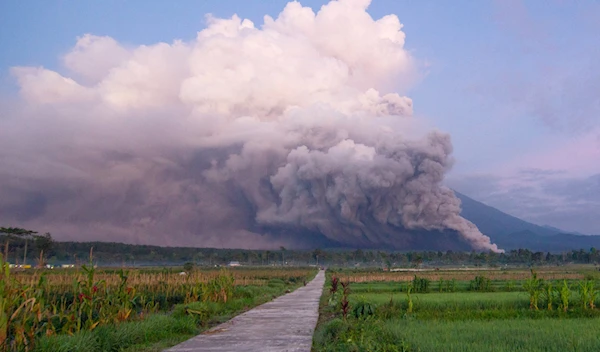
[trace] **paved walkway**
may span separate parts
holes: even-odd
[[[312,343],[312,337],[318,318],[318,307],[325,280],[324,271],[319,271],[316,277],[305,286],[299,288],[293,292],[279,297],[272,301],[259,306],[235,317],[231,320],[180,344],[166,351],[174,352],[218,351],[271,352],[292,352],[310,352]]]

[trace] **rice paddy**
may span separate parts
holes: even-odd
[[[600,310],[598,308],[600,282],[596,280],[595,267],[589,266],[574,268],[550,269],[532,270],[523,269],[511,272],[502,279],[502,274],[492,275],[485,271],[478,271],[475,275],[458,271],[438,272],[415,272],[409,277],[406,273],[335,271],[330,272],[321,302],[320,322],[314,337],[313,350],[318,351],[600,351]],[[367,277],[376,279],[368,282]]]

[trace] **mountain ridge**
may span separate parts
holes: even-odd
[[[531,223],[514,216],[510,215],[458,192],[454,191],[456,195],[462,202],[462,209],[461,216],[474,223],[482,233],[490,237],[492,241],[505,250],[525,248],[535,251],[543,251],[554,252],[593,247],[600,248],[600,236],[596,236],[570,232],[550,226],[543,226]]]

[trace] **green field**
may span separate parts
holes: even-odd
[[[455,321],[407,319],[402,317],[384,320],[377,320],[362,322],[353,322],[353,332],[343,331],[349,327],[340,320],[334,320],[315,337],[319,343],[315,346],[318,351],[443,351],[547,351],[561,352],[568,351],[600,351],[600,325],[597,319],[576,318],[566,321],[548,318],[536,320],[526,319],[470,320]],[[343,335],[343,339],[335,339],[327,334],[336,334]],[[325,344],[320,344],[320,340],[331,339]]]
[[[440,292],[434,282],[429,282],[424,293],[412,293],[419,282],[373,282],[349,284],[346,289],[339,283],[335,293],[331,293],[331,278],[329,276],[321,302],[320,320],[314,338],[313,351],[582,351],[600,351],[600,309],[594,308],[600,301],[596,282],[591,280],[569,280],[566,287],[561,280],[524,280],[511,285],[500,281],[484,287],[488,292],[476,291],[480,288],[473,280],[456,282],[456,292]],[[536,309],[530,300],[537,295]],[[411,294],[406,292],[411,286]]]

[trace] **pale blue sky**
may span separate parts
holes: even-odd
[[[452,135],[457,163],[448,181],[452,186],[515,215],[534,221],[586,232],[600,233],[600,223],[589,214],[578,220],[553,221],[552,211],[537,213],[518,208],[510,183],[519,177],[521,168],[560,170],[561,160],[551,164],[536,161],[551,159],[557,149],[576,150],[565,157],[568,178],[576,185],[600,172],[600,160],[578,159],[577,148],[598,148],[597,144],[577,144],[584,139],[595,140],[593,134],[599,131],[600,62],[600,3],[594,0],[580,1],[541,0],[535,1],[423,1],[373,0],[368,12],[375,18],[395,13],[404,25],[407,47],[421,63],[428,66],[423,79],[406,94],[414,100],[416,117],[429,119],[438,128]],[[218,17],[229,17],[235,13],[260,25],[265,14],[276,16],[288,1],[282,0],[258,1],[223,0],[135,1],[14,1],[0,1],[0,48],[0,93],[4,98],[15,94],[16,86],[8,72],[11,66],[41,66],[61,72],[59,57],[71,49],[77,37],[87,33],[110,36],[125,44],[136,45],[192,39],[205,25],[204,14],[211,13]],[[317,10],[325,1],[300,1]],[[542,190],[547,180],[541,175],[536,186]],[[595,199],[590,211],[599,210],[600,199]]]

